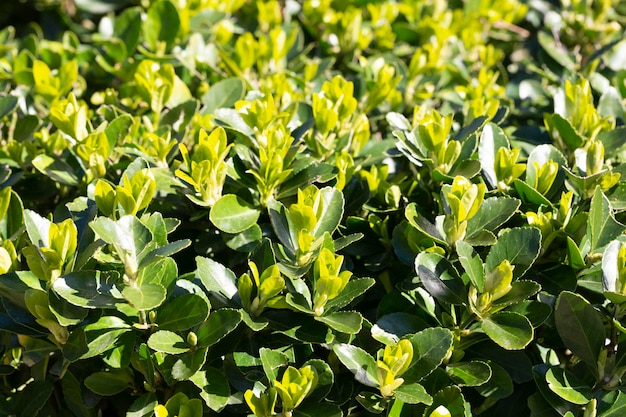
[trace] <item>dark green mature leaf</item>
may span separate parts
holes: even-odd
[[[539,292],[541,289],[540,285],[533,281],[520,280],[512,283],[512,286],[508,293],[503,296],[494,302],[494,306],[502,307],[512,305],[519,302],[523,301]]]
[[[453,333],[447,329],[436,327],[431,327],[423,330],[415,334],[410,340],[414,348],[413,361],[408,371],[404,374],[404,378],[408,381],[416,381],[420,380],[428,375],[440,365],[448,355],[453,344]]]
[[[157,322],[160,329],[176,331],[188,329],[203,322],[209,316],[209,305],[205,299],[195,294],[184,294],[168,300],[157,312]]]
[[[432,404],[425,411],[424,415],[429,416],[437,407],[441,405],[445,406],[454,417],[471,417],[472,415],[469,403],[464,398],[460,388],[456,386],[447,386],[439,391],[434,395]]]
[[[231,303],[237,293],[236,276],[232,271],[221,264],[211,259],[202,257],[196,257],[197,268],[195,274],[207,291],[213,295],[218,297],[227,304]]]
[[[428,394],[423,386],[417,383],[413,383],[411,384],[403,384],[394,391],[394,397],[408,404],[420,404],[420,403],[428,405],[432,404],[433,398]]]
[[[88,225],[107,243],[114,245],[122,258],[131,257],[131,262],[134,260],[136,265],[140,263],[143,253],[149,245],[153,238],[152,232],[133,215],[125,215],[118,220],[114,221],[106,217],[98,217]]]
[[[380,394],[367,391],[363,391],[358,394],[355,398],[358,403],[371,413],[377,414],[381,414],[386,408],[388,404],[389,400],[384,397]]]
[[[349,311],[336,312],[317,317],[315,319],[327,325],[334,330],[343,333],[352,334],[356,334],[360,332],[363,322],[363,318],[359,312],[353,311]]]
[[[147,393],[137,398],[130,406],[126,415],[126,417],[145,417],[150,416],[154,413],[154,409],[158,404],[158,402],[155,393]]]
[[[550,389],[551,390],[565,400],[572,403],[582,405],[586,404],[592,399],[592,388],[578,381],[575,376],[566,370],[559,367],[551,367],[546,374],[546,380]]]
[[[528,345],[533,339],[534,331],[532,325],[528,319],[518,313],[503,311],[488,317],[481,322],[481,327],[492,340],[502,347],[508,350],[515,350],[522,349]]]
[[[115,285],[117,278],[117,272],[87,271],[76,271],[62,276],[53,282],[52,288],[58,295],[72,304],[81,307],[90,309],[103,308],[114,308],[116,304],[125,302],[122,295]]]
[[[395,344],[403,337],[409,334],[414,334],[428,327],[428,324],[421,318],[415,315],[403,312],[397,312],[383,315],[372,328],[371,333],[373,338],[385,344]]]
[[[74,414],[78,417],[94,416],[94,412],[86,406],[84,401],[85,393],[83,389],[83,384],[74,376],[72,372],[68,370],[63,376],[61,383],[61,388],[65,404],[71,409]]]
[[[141,261],[139,268],[142,268],[159,259],[173,255],[177,253],[191,245],[191,241],[188,239],[182,239],[159,247],[151,251],[144,256]]]
[[[0,119],[4,118],[7,115],[17,108],[18,101],[18,97],[9,95],[2,95],[0,98]]]
[[[43,174],[57,182],[71,186],[79,186],[79,179],[71,166],[61,159],[57,158],[53,158],[44,154],[40,154],[32,160],[32,163],[35,168]]]
[[[611,402],[607,401],[602,402],[608,406],[605,409],[600,411],[599,416],[604,417],[622,417],[626,411],[626,395],[623,391],[618,391],[609,393],[606,397],[615,395],[616,396]]]
[[[227,78],[220,81],[211,86],[201,99],[204,106],[202,113],[205,114],[212,114],[217,108],[228,108],[233,107],[235,103],[243,98],[245,93],[245,84],[243,80],[239,78]]]
[[[346,306],[356,298],[365,293],[369,288],[375,284],[375,280],[371,278],[353,278],[348,281],[346,286],[340,294],[326,303],[325,310],[327,315],[337,310]]]
[[[132,327],[121,319],[114,316],[102,316],[99,320],[84,327],[87,344],[89,350],[80,359],[84,359],[97,356],[113,348],[120,337],[127,332],[131,331]]]
[[[167,378],[172,380],[181,381],[187,380],[199,371],[206,362],[208,348],[200,348],[178,355],[168,355],[163,363],[157,365],[158,367],[164,375],[167,375]]]
[[[421,252],[415,260],[415,267],[418,274],[419,278],[426,289],[432,296],[441,301],[459,305],[465,303],[467,299],[466,289],[465,285],[452,265],[442,256],[436,253]]]
[[[209,216],[212,223],[221,230],[228,233],[238,233],[242,232],[256,224],[260,214],[260,211],[250,205],[238,196],[232,194],[228,194],[221,197],[212,207]]]
[[[517,178],[513,183],[513,184],[522,201],[525,203],[551,207],[552,203],[545,197],[541,194],[534,188],[525,182]]]
[[[562,45],[558,44],[554,38],[545,32],[542,31],[538,33],[538,40],[540,44],[546,53],[553,59],[562,66],[567,69],[571,71],[575,70],[576,66],[574,59]]]
[[[228,400],[230,396],[230,387],[227,379],[218,369],[211,367],[206,367],[206,368],[195,373],[189,380],[195,384],[200,390],[200,396],[211,410],[218,412],[222,410],[228,403]]]
[[[468,221],[466,235],[466,240],[470,241],[482,231],[485,230],[493,232],[513,216],[521,204],[519,199],[507,197],[490,197],[483,202],[475,216]]]
[[[479,255],[477,255],[472,247],[464,241],[458,241],[456,244],[456,248],[460,262],[464,269],[471,283],[482,293],[484,289],[484,268],[482,260]]]
[[[122,291],[123,297],[135,308],[139,310],[151,310],[156,308],[162,304],[166,297],[166,289],[162,286],[158,284],[144,284],[138,287],[126,286]]]
[[[298,408],[293,411],[293,417],[318,417],[322,416],[327,417],[342,417],[343,414],[340,408],[334,404],[321,402],[319,403],[308,402],[301,404]]]
[[[491,271],[503,261],[507,260],[514,266],[513,275],[514,279],[518,279],[532,266],[539,254],[541,247],[541,232],[535,228],[527,227],[525,228],[519,228],[507,229],[499,235],[497,243],[492,247],[485,261],[485,270],[487,273]]]
[[[90,350],[87,344],[85,333],[83,329],[79,327],[73,330],[70,334],[66,343],[63,347],[62,351],[64,356],[67,360],[72,362],[78,360],[85,354]]]
[[[177,10],[173,3],[165,0],[161,0],[152,3],[147,13],[147,17],[143,24],[143,37],[152,51],[159,51],[159,45],[162,41],[166,47],[166,51],[170,49],[175,39],[180,26],[180,18]]]
[[[505,398],[514,393],[514,385],[512,379],[504,368],[492,361],[487,361],[487,363],[491,369],[491,378],[485,383],[475,388],[482,396],[495,399]]]
[[[409,224],[425,234],[434,240],[434,241],[443,245],[447,245],[444,238],[437,229],[435,225],[427,219],[417,211],[417,205],[414,203],[410,203],[405,210],[405,216]]]
[[[17,400],[16,408],[18,411],[17,417],[27,417],[36,416],[40,410],[44,407],[54,390],[54,385],[48,381],[34,381],[29,383],[21,390],[17,396]]]
[[[594,371],[597,372],[597,361],[605,342],[605,336],[604,327],[600,315],[591,304],[580,295],[568,291],[564,291],[558,296],[555,307],[555,322],[557,330],[566,347],[568,348]]]
[[[333,351],[344,365],[354,374],[357,381],[365,385],[372,387],[378,387],[379,385],[377,375],[377,366],[374,358],[364,350],[356,346],[342,343],[333,346]]]
[[[159,330],[151,335],[148,339],[147,343],[150,348],[158,352],[173,354],[180,354],[188,351],[189,347],[185,341],[180,335],[168,330]]]
[[[492,374],[491,368],[487,363],[480,361],[473,361],[469,362],[460,362],[451,364],[446,367],[446,371],[451,376],[452,380],[456,382],[458,386],[479,386],[484,384],[491,378]]]
[[[241,315],[238,310],[230,309],[221,309],[212,312],[206,321],[200,325],[197,331],[198,341],[198,346],[208,347],[218,342],[237,327],[242,320]]]
[[[96,372],[90,375],[85,379],[84,383],[90,390],[99,395],[106,396],[113,396],[131,387],[134,381],[134,376],[132,372],[129,368],[125,368],[121,369],[114,369],[104,372]]]
[[[591,205],[589,211],[589,217],[587,225],[587,233],[590,243],[590,248],[589,253],[595,253],[602,250],[608,244],[625,230],[626,226],[616,221],[609,201],[598,185],[591,201]]]

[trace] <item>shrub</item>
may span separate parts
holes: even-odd
[[[622,39],[626,10],[621,2],[418,1],[246,0],[73,2],[29,1],[29,7],[44,9],[30,28],[6,26],[0,33],[0,379],[0,416],[201,416],[206,415],[315,416],[620,416],[626,404],[622,377],[626,370],[626,211],[625,150],[626,41]]]

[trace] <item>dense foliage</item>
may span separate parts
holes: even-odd
[[[0,41],[0,416],[257,416],[557,416],[612,417],[626,414],[626,225],[626,76],[625,3],[619,1],[417,0],[141,0],[38,0],[7,3]]]

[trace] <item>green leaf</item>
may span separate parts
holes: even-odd
[[[552,123],[558,132],[560,137],[571,150],[579,148],[584,144],[584,140],[576,131],[569,121],[558,114],[553,114],[549,117]]]
[[[163,303],[166,297],[166,289],[162,286],[158,284],[144,284],[139,287],[126,286],[122,291],[122,294],[127,301],[135,308],[139,310],[151,310],[156,308]]]
[[[522,349],[532,341],[534,333],[532,325],[527,318],[517,313],[504,311],[497,313],[485,319],[481,322],[481,327],[492,340],[502,347],[508,350],[515,350]]]
[[[218,199],[211,209],[209,217],[212,223],[221,230],[228,233],[238,233],[242,232],[256,224],[260,214],[260,211],[250,205],[238,196],[231,194],[227,194]]]
[[[453,344],[453,333],[447,329],[436,327],[432,327],[421,331],[415,334],[410,340],[413,345],[414,352],[413,361],[409,369],[403,376],[408,381],[417,381],[427,376],[443,363],[444,359],[448,356]]]
[[[211,313],[206,321],[200,325],[197,331],[198,341],[198,346],[204,347],[208,347],[216,343],[236,328],[241,321],[241,315],[238,310],[230,309],[220,309]]]
[[[349,311],[345,312],[336,312],[317,317],[315,317],[316,320],[326,324],[331,328],[342,333],[353,334],[357,334],[361,329],[363,321],[361,314],[355,311]]]
[[[188,239],[182,239],[159,247],[151,251],[144,256],[139,264],[139,268],[142,268],[161,258],[167,257],[175,254],[186,248],[191,245],[191,241]]]
[[[314,229],[312,234],[317,238],[322,237],[327,232],[332,234],[339,225],[344,213],[344,199],[341,191],[333,187],[325,187],[319,190],[322,202],[323,202],[321,215],[319,215]]]
[[[66,185],[75,186],[79,186],[79,180],[71,166],[67,164],[64,160],[57,158],[53,158],[44,154],[40,154],[32,160],[32,165],[43,174],[49,177],[55,181]]]
[[[126,412],[126,417],[145,417],[152,416],[154,412],[154,408],[158,405],[158,402],[155,393],[147,393],[137,398],[130,406],[127,413]]]
[[[601,350],[603,349],[606,337],[602,320],[600,315],[591,304],[580,295],[567,291],[563,291],[556,300],[554,317],[557,330],[566,347],[569,349],[584,362],[595,372],[597,372],[597,363]]]
[[[414,227],[423,233],[431,238],[436,242],[443,245],[447,246],[444,237],[442,237],[436,226],[417,211],[417,207],[416,203],[410,203],[405,210],[405,216],[410,225]]]
[[[153,238],[151,231],[134,216],[130,215],[126,215],[115,221],[105,217],[99,217],[92,221],[89,225],[106,243],[114,245],[122,258],[130,257],[129,262],[133,262],[137,265],[140,263],[143,251],[148,248]]]
[[[502,308],[523,301],[539,292],[541,289],[540,285],[533,281],[520,280],[512,283],[511,288],[507,294],[495,301],[493,305]]]
[[[565,400],[572,403],[582,405],[587,404],[591,399],[593,395],[590,387],[578,381],[574,375],[564,369],[557,367],[551,367],[546,374],[546,380],[550,389],[551,390]]]
[[[364,391],[359,393],[356,397],[357,402],[362,406],[368,411],[375,414],[380,414],[385,411],[388,404],[389,400],[377,393]]]
[[[321,402],[317,403],[307,402],[306,401],[293,411],[293,417],[318,417],[322,416],[327,417],[342,417],[343,414],[340,408],[334,404]]]
[[[396,312],[394,313],[386,314],[380,318],[372,328],[371,333],[373,338],[384,344],[391,345],[396,343],[403,337],[409,334],[414,334],[430,326],[426,322],[426,321],[415,315],[403,312]]]
[[[159,51],[159,43],[163,42],[166,47],[164,52],[170,49],[175,39],[180,26],[180,18],[177,10],[173,3],[165,0],[161,0],[152,3],[147,12],[147,17],[143,24],[143,37],[152,51]]]
[[[165,375],[167,379],[179,381],[187,380],[199,371],[206,362],[208,348],[198,348],[200,349],[191,350],[180,355],[168,355],[163,363],[158,364],[159,370]]]
[[[493,232],[513,216],[521,204],[519,199],[507,197],[492,197],[484,200],[475,216],[468,220],[466,235],[466,240],[470,240],[475,237],[484,230]]]
[[[364,350],[356,346],[342,343],[333,346],[333,351],[344,365],[354,374],[357,381],[367,386],[374,387],[378,387],[377,366],[374,358]]]
[[[48,381],[34,381],[25,385],[25,387],[18,394],[15,406],[18,411],[17,417],[29,417],[38,415],[38,413],[47,403],[54,390],[54,385]]]
[[[277,370],[281,367],[289,364],[289,357],[281,351],[265,348],[260,348],[259,351],[260,358],[265,374],[270,382],[271,381],[278,379],[278,374]]]
[[[218,370],[212,367],[208,367],[195,373],[189,380],[197,386],[200,390],[200,395],[210,409],[219,413],[227,404],[230,396],[230,387],[227,378]]]
[[[541,247],[541,234],[539,229],[528,227],[520,228],[507,229],[499,235],[497,243],[493,245],[485,261],[485,270],[487,274],[491,271],[503,261],[507,260],[514,266],[513,275],[514,280],[520,278],[532,265],[538,257]]]
[[[463,267],[469,278],[471,283],[482,293],[484,289],[484,267],[480,256],[476,254],[473,248],[467,243],[463,241],[458,241],[456,244],[456,248],[459,261]]]
[[[118,317],[112,316],[102,316],[99,320],[84,327],[85,332],[85,336],[89,350],[80,359],[90,358],[101,354],[113,348],[120,337],[127,332],[132,331],[132,327]]]
[[[18,97],[10,95],[2,95],[0,98],[0,119],[4,118],[7,115],[17,108],[18,101]]]
[[[158,330],[149,337],[147,343],[150,348],[158,352],[162,352],[172,354],[180,354],[188,351],[189,347],[185,341],[180,335],[168,330]]]
[[[81,358],[85,354],[89,351],[84,330],[82,328],[78,327],[71,332],[66,343],[63,347],[62,351],[64,356],[68,361],[73,362]]]
[[[104,396],[114,396],[133,386],[134,376],[130,368],[125,368],[123,369],[114,369],[104,372],[96,372],[88,376],[84,381],[85,386],[96,394]]]
[[[509,148],[509,141],[501,128],[494,123],[488,123],[483,127],[478,148],[478,154],[484,176],[492,189],[497,187],[497,176],[495,170],[495,157],[499,148]]]
[[[441,301],[457,305],[465,303],[467,299],[466,286],[454,268],[447,259],[436,253],[422,252],[415,258],[415,268],[422,283],[428,292],[435,298]]]
[[[233,300],[237,293],[236,276],[232,271],[221,264],[211,259],[202,257],[196,257],[197,268],[195,273],[196,277],[200,280],[207,291],[212,294],[219,297],[222,301],[228,304]]]
[[[491,378],[492,374],[491,368],[487,363],[479,361],[473,361],[469,362],[460,362],[451,364],[446,367],[447,372],[455,383],[459,386],[479,386],[484,384]]]
[[[599,416],[604,417],[622,417],[626,411],[626,394],[620,390],[616,392],[612,392],[608,395],[616,395],[616,397],[611,403],[605,402],[603,397],[603,403],[607,403],[610,404],[607,409],[600,412]]]
[[[608,244],[622,233],[626,227],[620,223],[616,221],[609,201],[598,185],[592,198],[589,213],[589,217],[587,225],[587,233],[590,243],[590,248],[589,253],[592,254],[600,251]]]
[[[243,80],[234,77],[221,80],[210,87],[208,91],[203,96],[201,100],[204,105],[202,110],[202,114],[212,114],[217,108],[228,108],[233,107],[235,103],[243,98],[245,93],[245,84]]]
[[[108,272],[94,271],[76,271],[62,276],[54,281],[51,288],[61,297],[73,305],[90,309],[103,308],[115,308],[116,304],[125,302],[115,283],[118,279],[117,272],[112,271]]]
[[[329,314],[337,310],[346,306],[356,298],[363,294],[371,287],[375,284],[375,280],[371,278],[351,278],[348,282],[342,292],[336,297],[327,302],[325,308],[325,312]]]
[[[488,382],[476,387],[477,392],[484,397],[495,399],[505,398],[514,393],[514,384],[509,374],[503,367],[492,361],[487,361],[487,363],[491,369],[491,376]]]
[[[538,32],[538,39],[539,43],[547,54],[559,64],[565,68],[571,71],[575,71],[576,65],[574,59],[568,52],[560,43],[558,45],[554,38],[543,31]]]
[[[513,183],[514,186],[521,199],[525,203],[551,207],[552,203],[545,197],[541,194],[534,188],[530,185],[520,179],[516,179]]]
[[[69,369],[63,376],[61,383],[61,388],[64,401],[67,407],[71,409],[74,414],[78,417],[89,417],[93,416],[93,411],[88,408],[85,404],[84,398],[86,393],[84,392],[82,383],[78,381]]]
[[[209,305],[205,299],[198,295],[194,294],[184,294],[168,300],[157,312],[157,321],[159,329],[176,331],[185,330],[201,323],[206,320],[209,314]]]
[[[433,398],[428,394],[423,386],[417,383],[413,383],[411,384],[403,384],[394,390],[394,397],[402,401],[407,404],[423,404],[428,405],[432,404]]]

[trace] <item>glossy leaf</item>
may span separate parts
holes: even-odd
[[[601,317],[591,304],[580,295],[567,291],[563,291],[556,300],[555,311],[555,320],[557,331],[566,346],[593,370],[597,370],[597,361],[601,351],[604,347],[605,335],[604,328]]]
[[[527,318],[519,314],[512,312],[499,312],[487,318],[481,322],[481,327],[492,340],[502,347],[508,350],[515,350],[522,349],[528,345],[533,338],[534,333],[532,325]]]
[[[255,225],[261,212],[251,206],[238,196],[232,194],[228,194],[221,197],[213,206],[210,212],[210,218],[214,225],[224,232],[231,233],[239,233]]]

